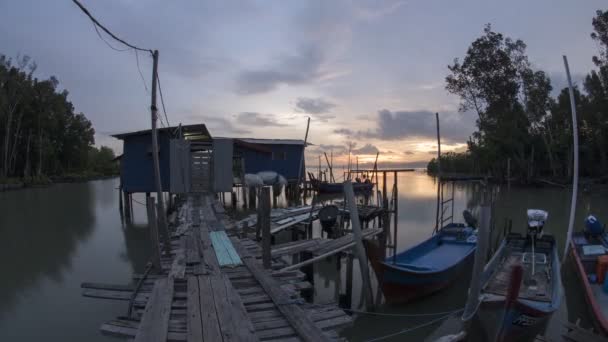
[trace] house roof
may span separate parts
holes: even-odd
[[[167,132],[174,135],[178,133],[181,126],[181,131],[185,139],[193,141],[211,141],[211,136],[209,132],[204,124],[194,124],[192,125],[185,125],[168,127],[158,128],[158,132]],[[123,140],[128,137],[140,135],[146,135],[151,134],[151,129],[146,129],[148,130],[144,130],[122,133],[112,135],[112,137]]]
[[[305,141],[297,139],[267,139],[247,138],[234,138],[235,140],[239,140],[243,142],[251,144],[282,145],[303,145]],[[307,146],[314,145],[309,142],[306,143]]]

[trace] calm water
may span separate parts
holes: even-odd
[[[121,222],[118,210],[117,179],[76,184],[60,184],[45,188],[0,193],[0,253],[3,273],[0,283],[0,341],[115,341],[98,333],[100,324],[126,312],[126,302],[93,299],[81,297],[80,283],[84,281],[116,283],[129,283],[132,272],[141,272],[150,253],[143,206],[134,203],[135,216],[134,225],[126,226]],[[562,241],[566,231],[570,199],[570,191],[560,189],[513,188],[509,190],[497,188],[494,209],[495,226],[502,227],[505,218],[512,218],[514,230],[525,227],[525,209],[540,208],[550,211],[546,229]],[[428,237],[432,232],[435,220],[436,186],[433,178],[419,172],[400,174],[399,179],[399,214],[398,249],[406,248]],[[313,277],[315,287],[314,300],[318,303],[329,303],[344,299],[346,260],[330,259],[315,265]],[[357,318],[354,327],[344,332],[352,340],[361,341],[380,336],[422,323],[429,320],[392,317],[361,316]],[[396,313],[433,312],[462,308],[469,278],[460,281],[447,291],[404,307],[380,307],[379,311]],[[566,269],[563,276],[567,294],[557,318],[572,321],[580,317],[584,323],[588,321],[581,290],[571,269]],[[608,209],[608,198],[603,194],[580,193],[576,223],[578,227],[587,213],[596,213],[601,218]],[[480,192],[477,185],[463,184],[456,186],[455,213],[458,220],[463,209],[477,210]],[[356,309],[361,302],[359,272],[355,262],[352,304]],[[422,339],[436,329],[437,324],[394,339],[401,340],[405,338]],[[389,188],[394,183],[389,176]],[[143,196],[134,198],[143,202]]]

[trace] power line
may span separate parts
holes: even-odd
[[[123,40],[119,38],[110,31],[95,19],[85,7],[77,0],[72,0],[93,22],[95,25],[100,27],[100,28],[114,39],[127,46],[133,49],[152,53],[154,52],[150,49],[146,49],[140,48],[134,45],[130,44]]]
[[[161,84],[160,79],[157,71],[156,76],[158,83],[158,85],[160,96],[162,106],[165,117],[167,124],[168,127],[171,127],[170,126],[166,110],[164,102],[163,94]]]
[[[136,50],[134,50],[136,58],[136,62],[138,71],[144,86],[146,92],[149,92],[149,90],[146,84],[146,82],[142,72],[140,68],[138,55],[138,51]]]
[[[110,44],[107,40],[104,39],[98,29],[97,24],[96,26],[93,22],[93,26],[96,32],[99,37],[107,46],[116,51],[121,52],[127,51],[131,49],[131,48],[120,49],[116,48]]]

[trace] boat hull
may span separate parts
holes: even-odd
[[[583,263],[575,246],[572,242],[570,250],[575,267],[575,268],[584,290],[585,299],[588,305],[595,327],[604,335],[608,335],[608,322],[601,309],[600,306],[595,297],[584,268]]]
[[[494,341],[502,327],[502,341],[533,341],[538,334],[543,334],[554,311],[552,310],[548,311],[540,310],[519,301],[505,314],[505,302],[503,298],[499,300],[486,300],[482,301],[476,314],[483,331],[484,339],[490,341]]]
[[[446,269],[435,272],[415,272],[401,269],[393,266],[389,263],[381,261],[382,257],[378,253],[379,249],[372,243],[368,243],[371,248],[368,248],[372,266],[375,272],[387,303],[392,304],[400,304],[414,301],[433,294],[446,288],[453,284],[461,277],[464,281],[469,281],[468,275],[470,275],[474,253],[471,253],[454,265]]]
[[[319,182],[316,186],[318,192],[323,193],[343,193],[343,183],[329,183]],[[374,185],[373,183],[352,183],[354,192],[368,192],[372,190]]]

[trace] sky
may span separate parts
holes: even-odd
[[[373,162],[377,151],[383,164],[422,166],[436,154],[435,111],[440,114],[442,151],[463,151],[468,138],[475,129],[475,114],[458,112],[459,98],[445,91],[445,77],[454,58],[462,58],[471,42],[482,34],[484,25],[490,22],[494,30],[526,43],[528,56],[534,67],[548,73],[556,90],[566,86],[562,57],[567,54],[574,80],[579,82],[593,67],[591,57],[598,51],[590,36],[592,19],[596,10],[608,8],[606,1],[528,0],[494,1],[382,0],[284,1],[120,0],[82,1],[92,14],[119,37],[142,48],[159,50],[159,76],[170,125],[205,123],[213,136],[304,139],[307,117],[311,118],[307,159],[310,164],[323,152],[332,152],[337,163],[344,162],[349,146],[362,164]],[[0,0],[0,53],[9,56],[30,55],[38,65],[36,76],[40,78],[57,77],[78,112],[82,112],[94,123],[96,145],[107,145],[120,152],[123,144],[109,135],[150,128],[151,56],[125,49],[102,32],[103,41],[97,34],[91,22],[71,0]]]

